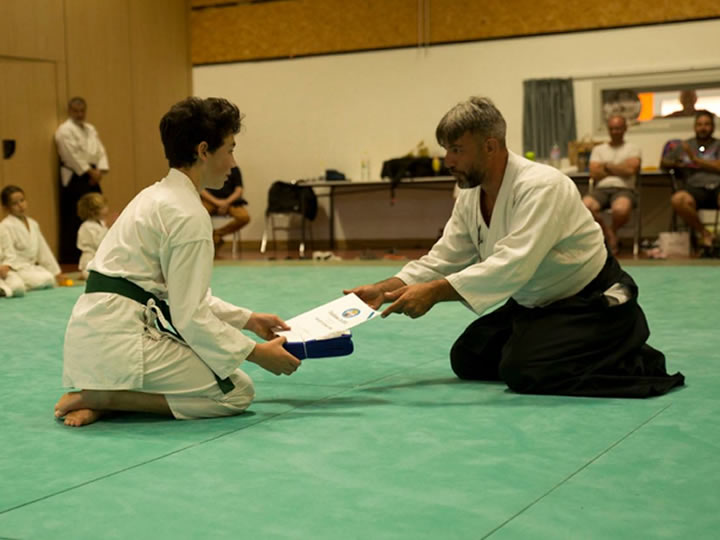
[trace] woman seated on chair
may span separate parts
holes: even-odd
[[[246,208],[247,202],[243,197],[243,184],[241,170],[237,167],[233,167],[223,186],[219,189],[204,189],[200,192],[202,203],[212,216],[227,216],[233,218],[232,221],[214,230],[213,235],[216,251],[223,243],[223,237],[239,230],[248,224],[250,220],[249,214]]]

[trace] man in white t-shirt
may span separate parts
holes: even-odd
[[[608,119],[607,126],[611,141],[594,147],[590,159],[590,176],[596,183],[593,190],[583,197],[583,201],[602,228],[607,243],[613,254],[618,252],[617,231],[629,221],[633,207],[637,206],[637,194],[635,188],[635,181],[641,165],[641,151],[636,145],[624,141],[624,136],[627,129],[625,117],[613,116]],[[609,228],[604,222],[601,212],[610,207],[612,220]]]

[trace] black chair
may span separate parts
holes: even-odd
[[[267,246],[268,230],[272,236],[273,250],[277,256],[276,230],[283,230],[288,231],[288,241],[291,230],[297,229],[293,225],[294,218],[299,217],[300,221],[300,241],[298,250],[300,258],[305,258],[306,231],[309,232],[310,243],[313,243],[311,222],[316,218],[318,207],[317,198],[312,188],[278,180],[273,183],[268,192],[268,200],[265,215],[265,227],[261,241],[260,252],[265,254]],[[287,224],[283,226],[276,224],[277,216],[286,216]]]

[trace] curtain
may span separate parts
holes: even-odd
[[[523,147],[524,152],[533,151],[538,159],[548,159],[553,144],[559,144],[562,156],[567,156],[568,150],[568,142],[576,140],[576,128],[573,85],[572,79],[535,79],[524,81]]]

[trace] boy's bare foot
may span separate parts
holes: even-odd
[[[82,393],[80,392],[70,392],[63,395],[58,401],[55,406],[55,411],[54,413],[56,418],[61,418],[66,416],[70,412],[79,409],[87,408],[87,404],[84,403]]]
[[[169,416],[173,416],[164,395],[122,390],[83,390],[78,392],[70,392],[63,395],[56,404],[54,414],[57,419],[64,418],[67,425],[79,426],[94,422],[106,413],[113,411],[142,412]]]
[[[77,427],[90,424],[98,420],[103,415],[103,411],[88,409],[76,409],[66,414],[64,420],[64,424],[70,426]]]

